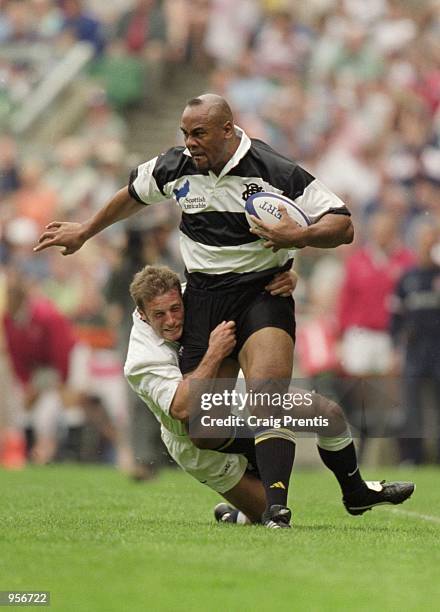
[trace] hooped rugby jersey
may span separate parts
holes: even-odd
[[[343,202],[318,180],[298,165],[276,152],[267,144],[257,139],[250,139],[240,128],[236,127],[237,134],[241,137],[239,147],[218,176],[211,171],[198,171],[187,148],[175,147],[149,161],[138,166],[130,175],[129,194],[140,203],[150,204],[173,198],[183,211],[180,225],[181,239],[181,252],[187,271],[192,275],[206,274],[234,280],[232,284],[251,284],[260,278],[267,277],[280,270],[289,268],[292,256],[290,251],[282,249],[275,253],[270,249],[262,248],[262,240],[250,232],[245,215],[245,204],[248,197],[257,192],[266,191],[284,195],[296,202],[314,223],[327,213],[350,214]]]

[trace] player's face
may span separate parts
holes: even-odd
[[[193,107],[187,107],[184,111],[181,122],[181,130],[184,136],[185,144],[191,154],[195,164],[198,169],[203,171],[210,170],[219,173],[224,166],[230,159],[229,145],[234,133],[234,129],[232,123],[228,121],[225,123],[221,122],[215,115],[210,115],[204,106],[195,106]]]
[[[179,341],[183,331],[184,311],[183,302],[180,294],[177,289],[172,289],[166,293],[158,296],[144,305],[144,310],[143,314],[146,320],[153,328],[156,334],[168,341]]]

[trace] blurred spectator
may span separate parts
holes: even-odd
[[[410,190],[406,188],[402,185],[388,180],[382,184],[376,198],[371,201],[365,208],[367,218],[374,213],[383,212],[388,213],[399,220],[399,227],[402,238],[406,241],[412,220],[417,215],[417,211],[412,204]]]
[[[39,226],[34,220],[26,217],[11,216],[8,220],[5,214],[6,223],[4,229],[4,259],[11,269],[19,269],[33,278],[38,279],[44,278],[47,274],[47,257],[35,258],[32,251],[39,234]]]
[[[256,36],[254,43],[254,52],[256,65],[260,74],[268,76],[272,79],[283,79],[294,73],[303,74],[307,57],[312,45],[312,33],[306,26],[294,22],[291,12],[287,10],[277,10],[270,12],[261,29]]]
[[[128,53],[136,55],[141,55],[148,59],[157,60],[163,57],[163,49],[166,38],[166,27],[165,18],[161,4],[156,0],[135,0],[134,7],[122,15],[117,25],[116,36],[124,41],[125,47]]]
[[[96,153],[97,148],[104,152],[107,143],[109,143],[109,147],[114,149],[114,143],[117,145],[122,142],[127,138],[127,126],[123,118],[118,114],[113,111],[107,99],[106,94],[103,90],[97,90],[91,94],[88,100],[86,112],[80,128],[77,133],[90,149],[92,153]]]
[[[416,23],[412,20],[404,3],[399,0],[388,0],[387,5],[387,12],[381,19],[376,21],[374,25],[373,38],[373,43],[380,53],[390,55],[404,48],[413,41],[417,33]]]
[[[31,219],[37,223],[40,230],[53,219],[57,203],[57,194],[44,181],[45,166],[40,160],[34,159],[30,159],[22,163],[21,176],[21,186],[15,193],[13,199],[17,215]]]
[[[343,130],[337,134],[336,130],[339,124],[336,123],[332,131],[326,135],[326,140],[321,141],[322,152],[314,168],[314,173],[335,192],[347,196],[349,202],[353,202],[355,208],[361,212],[368,202],[376,198],[380,188],[380,168],[376,165],[377,149],[373,146],[358,147],[356,151],[351,151],[342,143],[338,142],[337,138]],[[338,121],[345,122],[346,114],[342,113]]]
[[[354,84],[354,83],[376,78],[381,75],[383,68],[382,60],[368,37],[368,33],[362,26],[353,24],[345,33],[343,41],[343,46],[339,49],[334,61],[332,68],[336,73],[339,80]]]
[[[341,364],[344,372],[354,379],[349,401],[352,421],[360,431],[359,455],[363,458],[364,452],[369,451],[371,463],[382,459],[380,445],[365,445],[367,438],[378,438],[389,435],[398,417],[395,410],[395,386],[391,376],[394,372],[394,358],[389,330],[389,302],[398,278],[414,261],[414,253],[400,244],[399,230],[396,217],[387,212],[377,212],[368,221],[366,243],[351,254],[345,262],[345,274],[341,290],[339,308],[339,328],[341,332]]]
[[[6,33],[5,39],[9,42],[29,42],[35,38],[35,35],[32,28],[32,14],[27,3],[17,0],[9,0],[5,5],[5,11],[3,17],[3,26]]]
[[[9,352],[6,341],[3,320],[6,303],[6,295],[7,291],[6,282],[6,276],[3,269],[0,267],[0,315],[2,322],[0,326],[0,386],[2,390],[2,400],[0,404],[0,466],[4,468],[17,469],[24,467],[25,463],[25,446],[24,437],[20,429],[18,421],[17,408],[20,404],[20,397],[16,390],[15,379]]]
[[[423,176],[419,176],[414,183],[412,193],[413,199],[412,203],[414,208],[414,211],[420,215],[430,215],[439,222],[440,218],[440,183]]]
[[[436,445],[435,460],[440,463],[440,288],[440,234],[438,225],[422,222],[417,229],[415,243],[418,264],[405,272],[399,281],[393,297],[390,328],[394,344],[402,353],[402,361],[404,420],[400,441],[401,461],[416,464],[424,463],[427,459],[427,449],[423,439],[427,437],[426,416],[426,407],[433,406],[436,424],[432,430]]]
[[[71,35],[75,40],[80,41],[88,42],[93,45],[96,54],[98,55],[102,53],[105,47],[105,40],[102,25],[96,18],[87,11],[82,0],[62,0],[62,8],[64,17],[62,27],[63,32]]]
[[[30,0],[30,5],[33,16],[33,27],[37,37],[37,39],[51,41],[60,33],[63,23],[63,17],[61,9],[57,6],[53,0]]]
[[[95,169],[97,173],[97,184],[91,199],[91,213],[101,208],[119,189],[125,177],[121,177],[121,169],[124,170],[125,149],[118,140],[101,140],[95,148],[94,153]]]
[[[60,429],[63,424],[63,416],[62,387],[67,381],[69,373],[69,364],[75,343],[73,328],[67,319],[46,299],[38,295],[29,277],[24,276],[16,271],[9,270],[7,278],[7,295],[5,311],[2,323],[5,333],[6,343],[15,374],[21,385],[25,409],[24,426],[31,436],[30,456],[37,463],[46,463],[54,459],[58,446]]]
[[[108,305],[108,317],[112,326],[119,331],[118,342],[121,359],[125,359],[132,325],[132,314],[135,308],[129,292],[129,286],[134,275],[147,263],[157,263],[154,259],[150,259],[151,253],[148,253],[148,236],[145,232],[134,230],[128,230],[126,237],[127,243],[121,259],[112,271],[105,288],[105,293]],[[163,463],[165,451],[160,438],[160,429],[156,420],[149,410],[145,410],[145,405],[132,390],[127,387],[126,391],[129,403],[130,417],[130,434],[134,457],[134,465],[132,476],[137,480],[147,480],[154,476]]]
[[[49,253],[48,266],[48,273],[41,286],[42,291],[56,306],[62,313],[70,319],[74,318],[75,314],[79,310],[81,302],[87,299],[85,293],[85,289],[81,273],[81,269],[73,258],[62,258],[58,252]]]
[[[117,440],[117,436],[114,424],[110,418],[101,398],[98,396],[90,395],[85,398],[83,404],[85,420],[79,431],[80,438],[78,446],[79,450],[79,460],[88,463],[114,463],[115,459],[114,454],[114,446]]]
[[[51,169],[47,174],[47,182],[50,187],[55,190],[59,198],[58,213],[62,215],[68,215],[75,211],[76,216],[81,205],[87,204],[93,193],[97,183],[97,172],[88,164],[89,152],[86,142],[80,138],[71,136],[61,140],[55,150],[54,163]]]
[[[142,89],[141,96],[156,102],[162,83],[167,38],[166,23],[162,3],[157,0],[136,0],[133,8],[123,14],[117,25],[116,36],[124,45],[126,53],[139,59],[142,70]]]
[[[20,185],[20,167],[18,159],[18,153],[16,144],[13,138],[8,136],[2,136],[0,139],[0,196],[3,196],[17,189]]]
[[[326,396],[334,398],[338,390],[338,377],[341,373],[338,342],[339,338],[338,327],[335,312],[342,280],[343,271],[341,263],[332,255],[326,255],[320,257],[314,266],[312,274],[307,283],[308,293],[308,301],[306,315],[298,326],[298,335],[296,349],[300,367],[300,371],[312,381],[314,389]]]
[[[237,57],[240,57],[250,44],[259,22],[261,10],[258,3],[251,0],[212,0],[210,5],[205,1],[199,0],[195,3],[198,10],[202,5],[202,12],[206,25],[205,49],[211,58],[221,64],[234,63]],[[197,9],[194,16],[199,20],[201,19]],[[205,26],[202,21],[199,26],[201,30]],[[205,11],[209,6],[209,12]]]
[[[94,75],[99,81],[105,90],[107,98],[113,107],[119,111],[128,107],[137,106],[143,99],[145,94],[146,84],[146,70],[142,59],[127,53],[124,47],[123,42],[117,39],[112,41],[107,48],[107,52],[94,67]]]
[[[188,0],[164,0],[164,15],[166,23],[167,39],[167,54],[168,68],[176,67],[185,60],[190,53],[188,48],[190,44],[189,41],[190,31],[193,18],[200,18],[200,12],[208,13],[208,9],[206,0],[204,11],[192,11],[191,4],[195,4]]]
[[[368,236],[365,245],[357,249],[348,258],[345,265],[345,275],[340,297],[339,318],[339,327],[342,333],[342,364],[345,371],[351,375],[360,376],[379,374],[384,375],[390,372],[392,365],[392,350],[389,332],[389,307],[388,302],[399,277],[414,261],[414,253],[401,245],[398,231],[397,218],[388,213],[380,212],[373,215],[368,224]]]

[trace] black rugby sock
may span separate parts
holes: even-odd
[[[295,455],[295,443],[291,440],[281,438],[271,437],[258,441],[258,436],[255,445],[257,464],[261,480],[266,492],[267,509],[275,503],[286,507],[287,503],[289,482]]]
[[[324,449],[318,446],[318,451],[323,462],[335,475],[338,481],[344,495],[349,494],[358,489],[366,486],[361,476],[357,462],[356,449],[352,440],[347,446],[340,450],[333,451]]]
[[[235,428],[233,435],[219,447],[215,449],[218,452],[224,453],[243,454],[254,467],[257,468],[257,462],[255,448],[255,441],[253,431],[246,427],[240,427],[239,429]],[[238,432],[240,433],[240,437],[235,437]],[[245,433],[246,437],[242,437]]]

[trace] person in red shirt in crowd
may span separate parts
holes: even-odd
[[[35,442],[31,449],[32,459],[38,463],[48,463],[54,456],[57,449],[57,433],[62,420],[63,403],[61,392],[68,378],[72,352],[76,343],[72,325],[68,319],[47,299],[38,295],[29,278],[14,270],[8,270],[5,311],[3,317],[3,328],[6,345],[12,367],[23,394],[23,400],[26,411],[23,425],[34,434]]]
[[[362,415],[352,415],[361,431],[361,442],[366,436],[381,437],[386,435],[388,424],[392,424],[393,416],[390,410],[395,391],[391,377],[395,367],[395,356],[389,331],[391,298],[398,280],[401,276],[415,262],[415,253],[400,244],[398,231],[399,225],[395,215],[387,212],[378,212],[371,216],[367,229],[367,238],[365,244],[354,251],[345,262],[345,273],[340,295],[338,318],[339,328],[341,332],[341,364],[346,374],[369,383],[357,385],[353,389],[353,406],[362,406]],[[365,446],[361,444],[360,451],[361,456]]]
[[[414,264],[415,256],[413,252],[400,244],[398,236],[398,224],[394,215],[380,211],[372,216],[368,225],[366,243],[352,253],[347,260],[345,266],[345,275],[341,290],[339,309],[339,327],[342,333],[342,365],[348,374],[357,376],[384,375],[391,371],[393,350],[388,330],[390,318],[389,301],[398,280],[404,271]]]

